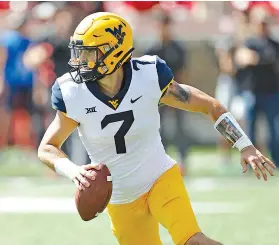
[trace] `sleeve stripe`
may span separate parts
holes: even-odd
[[[80,123],[76,120],[72,118],[68,117],[66,113],[59,110],[53,107],[52,106],[53,109],[60,112],[65,116],[70,119],[76,122],[80,125]]]
[[[174,82],[174,78],[172,78],[166,86],[161,90],[162,92],[162,94],[164,94],[172,83]]]
[[[67,113],[60,111],[58,108],[52,107],[53,109],[60,112],[67,117],[68,117],[67,114]]]

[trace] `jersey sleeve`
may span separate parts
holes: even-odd
[[[64,113],[67,113],[65,103],[63,99],[62,93],[58,82],[57,79],[52,87],[52,93],[51,100],[53,109],[60,111]]]
[[[163,93],[167,90],[168,86],[173,82],[174,78],[174,77],[171,70],[164,60],[163,60],[157,56],[156,57],[156,67],[158,76],[158,80],[161,91]]]

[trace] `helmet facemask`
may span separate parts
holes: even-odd
[[[99,46],[84,46],[78,43],[70,42],[69,46],[71,53],[71,58],[68,63],[71,68],[70,73],[72,77],[75,82],[79,83],[98,80],[104,77],[107,73],[108,69],[104,62],[105,58],[109,56],[114,49],[110,48],[110,44],[106,44]],[[103,47],[104,50],[108,50],[104,55],[101,51],[99,47]],[[73,72],[77,72],[73,78]]]

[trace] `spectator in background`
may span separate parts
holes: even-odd
[[[176,80],[180,83],[185,83],[186,77],[187,53],[185,49],[180,45],[178,41],[174,40],[172,35],[171,30],[173,24],[171,18],[167,15],[163,15],[160,20],[159,27],[161,42],[160,44],[157,44],[149,50],[148,50],[146,54],[151,55],[157,55],[164,60],[165,60],[173,72]],[[188,152],[189,144],[189,140],[187,140],[187,136],[182,132],[185,132],[184,128],[186,112],[178,110],[173,110],[168,107],[162,107],[160,108],[162,124],[161,125],[161,135],[163,144],[166,149],[170,144],[174,144],[178,153],[179,164],[181,171],[182,175],[185,175],[185,160]],[[167,132],[169,130],[168,125],[164,122],[167,117],[169,111],[174,112],[176,121],[175,134],[171,140]]]
[[[3,103],[0,108],[1,125],[0,130],[0,146],[2,147],[7,145],[9,140],[17,140],[14,138],[19,138],[19,143],[35,145],[37,143],[32,141],[32,136],[31,115],[33,107],[33,92],[35,73],[36,70],[44,60],[48,58],[49,55],[44,48],[44,47],[34,43],[28,36],[30,32],[29,27],[28,17],[27,13],[9,13],[6,20],[10,24],[11,30],[4,31],[1,35],[0,40],[0,96]],[[14,124],[13,130],[11,130],[11,122],[15,123],[15,120],[11,120],[15,113],[17,111],[17,124]],[[12,134],[16,137],[9,138]],[[19,125],[19,121],[24,124]]]
[[[103,11],[103,3],[96,1],[94,2],[61,2],[58,4],[55,2],[43,2],[34,7],[32,11],[33,13],[40,22],[41,28],[39,28],[45,32],[40,31],[40,41],[50,43],[54,49],[52,59],[55,65],[53,70],[58,78],[69,71],[68,62],[70,59],[70,51],[68,47],[70,41],[70,37],[79,22],[87,15],[94,12]],[[72,160],[82,165],[90,162],[89,158],[79,138],[77,130],[67,139],[62,148]],[[51,94],[51,88],[55,79],[53,78],[48,82],[49,94]],[[53,110],[49,110],[50,106],[44,108],[52,117],[47,116],[52,120],[53,114]]]
[[[250,16],[251,28],[253,35],[246,39],[244,43],[244,47],[237,50],[235,54],[235,60],[238,66],[246,73],[246,77],[239,84],[241,88],[247,109],[247,115],[248,131],[251,139],[254,144],[257,145],[258,141],[255,136],[255,127],[259,113],[263,113],[267,119],[269,134],[269,148],[272,158],[277,166],[279,166],[279,106],[279,83],[278,79],[279,51],[279,43],[272,38],[269,31],[269,27],[268,23],[270,19],[266,12],[259,12],[255,10],[251,12]]]
[[[235,69],[235,64],[233,59],[234,53],[239,47],[243,47],[245,39],[249,36],[249,13],[245,11],[244,12],[238,11],[233,12],[233,16],[234,32],[230,35],[223,39],[217,42],[216,49],[217,62],[219,70],[219,75],[217,79],[217,82],[215,94],[216,99],[220,101],[234,116],[240,125],[244,125],[244,116],[245,112],[243,99],[241,98],[238,83],[243,79],[244,75],[242,69]],[[220,138],[219,147],[221,151],[221,161],[225,167],[231,161],[231,148],[223,138]]]

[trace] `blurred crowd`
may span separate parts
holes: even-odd
[[[279,44],[270,29],[277,26],[277,10],[272,5],[255,5],[251,2],[247,5],[235,6],[229,2],[156,2],[101,2],[97,1],[83,2],[25,2],[0,2],[0,108],[0,150],[11,144],[36,148],[46,128],[56,113],[51,107],[50,100],[51,88],[56,78],[67,72],[70,55],[68,47],[69,39],[78,23],[87,15],[100,11],[116,12],[129,20],[135,32],[136,55],[155,54],[165,60],[172,70],[178,82],[190,84],[208,92],[208,84],[212,84],[217,99],[230,110],[259,148],[264,148],[259,140],[256,125],[262,114],[266,117],[269,139],[267,147],[275,164],[279,164]],[[187,167],[187,154],[190,146],[195,142],[187,131],[187,125],[191,121],[187,112],[177,111],[161,106],[162,132],[162,140],[166,147],[173,146],[177,149],[179,162]],[[77,162],[83,164],[88,160],[76,134],[65,144],[64,149]],[[213,51],[211,56],[203,53],[198,63],[193,64],[195,54],[188,43],[193,41],[199,50],[203,49],[201,40],[208,40],[206,49]],[[220,145],[222,160],[226,165],[230,160],[230,148],[220,139]],[[205,59],[210,59],[210,65],[207,69],[216,71],[212,80],[207,75],[206,67],[201,67]],[[202,86],[198,84],[190,73],[197,69],[203,81]]]
[[[216,46],[216,53],[218,60],[218,65],[220,73],[217,80],[216,93],[216,98],[220,101],[233,113],[235,117],[245,128],[253,143],[260,149],[263,147],[260,143],[259,138],[256,133],[256,127],[261,115],[265,117],[267,123],[268,139],[268,148],[272,158],[278,166],[279,162],[279,89],[279,42],[271,35],[270,26],[272,17],[268,11],[261,7],[256,7],[249,11],[235,12],[233,18],[234,18],[235,28],[234,32]],[[230,150],[227,145],[221,142],[221,146],[223,149],[223,158],[225,162],[230,158]]]
[[[54,116],[54,112],[51,107],[50,99],[51,93],[51,88],[56,78],[68,72],[68,63],[70,56],[68,45],[70,37],[74,29],[83,18],[93,12],[103,11],[103,4],[100,2],[2,2],[2,10],[0,14],[1,21],[0,52],[0,116],[1,120],[0,135],[0,148],[5,147],[8,145],[15,145],[26,146],[36,148],[41,140],[45,130]],[[65,149],[70,150],[66,142]]]

